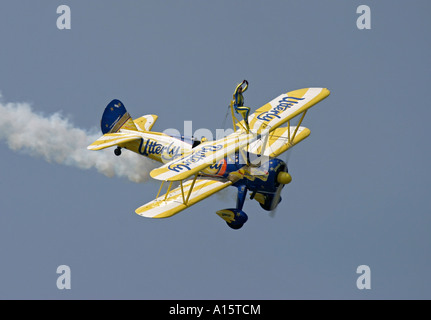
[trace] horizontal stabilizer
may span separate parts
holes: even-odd
[[[136,140],[140,140],[142,137],[139,135],[132,134],[128,133],[123,133],[119,132],[121,133],[111,133],[105,134],[87,147],[87,149],[92,150],[99,150],[113,146],[121,146],[126,143]]]
[[[154,200],[138,208],[135,212],[139,215],[150,218],[165,218],[170,217],[181,211],[219,191],[231,185],[232,181],[198,177],[193,186],[193,178],[187,181],[186,181],[181,189],[181,185],[164,195],[160,196]],[[188,194],[192,186],[192,192]]]
[[[133,120],[136,126],[139,131],[150,131],[153,126],[158,118],[158,116],[156,115],[146,115],[134,120]]]

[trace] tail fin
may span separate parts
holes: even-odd
[[[106,107],[101,120],[101,129],[103,134],[118,132],[122,127],[124,129],[137,131],[137,128],[130,115],[125,108],[123,103],[117,99],[113,99]]]

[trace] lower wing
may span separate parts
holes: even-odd
[[[181,181],[179,186],[172,190],[170,190],[170,186],[172,186],[172,182],[169,184],[167,193],[144,205],[136,209],[136,213],[139,215],[150,218],[165,218],[170,217],[215,193],[231,185],[233,182],[226,180],[214,179],[203,177],[198,177],[196,178],[188,180],[184,183]]]
[[[308,128],[299,126],[298,128],[294,127],[280,127],[272,131],[269,135],[258,140],[249,145],[248,151],[252,153],[269,157],[277,157],[300,142],[306,138],[310,135],[310,131]],[[262,147],[264,148],[262,153]]]

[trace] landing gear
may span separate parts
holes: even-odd
[[[236,223],[230,223],[226,221],[227,225],[231,228],[235,230],[237,230],[241,228],[248,219],[247,215],[243,212],[241,210],[239,217],[241,217],[236,219],[244,222]]]
[[[114,151],[114,153],[116,156],[120,156],[121,154],[121,147],[117,147]]]
[[[276,204],[274,201],[274,196],[267,196],[265,197],[265,201],[262,205],[262,203],[259,203],[262,208],[267,211],[271,211],[275,209],[276,206],[280,203],[282,199],[280,195],[278,198],[278,202]]]
[[[241,210],[234,208],[230,208],[232,209],[225,209],[217,211],[217,213],[222,219],[226,221],[227,225],[231,228],[237,230],[241,228],[248,219],[248,217],[246,213]]]
[[[216,212],[222,219],[226,221],[227,225],[231,228],[237,230],[241,228],[248,219],[248,217],[246,213],[242,211],[247,192],[247,187],[243,185],[238,187],[237,204],[236,208],[226,209],[220,210]]]

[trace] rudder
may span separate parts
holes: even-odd
[[[120,100],[114,99],[107,106],[102,116],[101,123],[101,129],[103,134],[112,133],[118,132],[120,129],[124,129],[138,131],[130,115],[127,111],[123,104]]]

